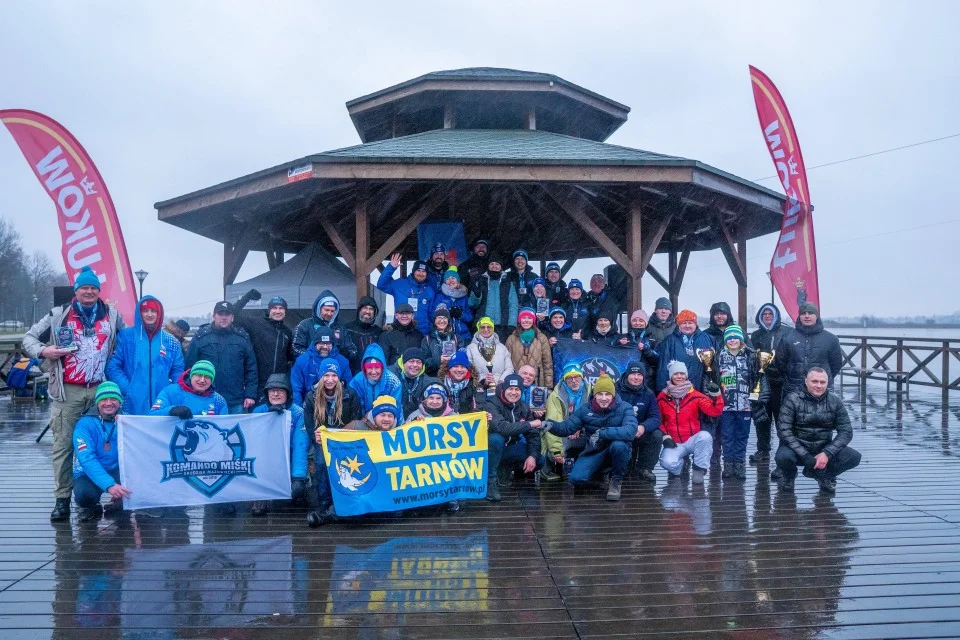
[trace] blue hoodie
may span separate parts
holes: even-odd
[[[308,474],[308,456],[310,449],[310,439],[305,429],[303,409],[295,403],[286,408],[291,412],[291,477],[296,478],[306,478]],[[269,404],[261,404],[251,412],[256,414],[269,412]]]
[[[307,393],[311,390],[322,375],[320,365],[327,357],[336,360],[340,369],[340,379],[349,379],[352,374],[349,363],[334,345],[329,356],[323,356],[319,353],[315,345],[298,357],[291,371],[290,379],[293,390],[292,396],[294,404],[302,406]]]
[[[137,307],[134,326],[121,330],[117,337],[115,350],[107,363],[105,372],[108,380],[115,382],[120,388],[124,398],[122,406],[123,413],[130,415],[147,415],[155,399],[162,389],[178,379],[184,370],[184,357],[179,341],[161,328],[164,321],[163,306],[155,297],[148,295],[143,297]],[[156,301],[160,308],[155,331],[151,336],[142,322],[139,305],[148,300]]]
[[[383,374],[380,380],[375,384],[371,384],[366,378],[362,370],[351,379],[348,386],[356,392],[361,404],[361,410],[364,415],[371,410],[375,399],[382,395],[389,395],[396,399],[398,407],[402,407],[402,386],[400,380],[393,373],[388,370],[383,349],[375,343],[368,346],[363,355],[362,361],[372,358],[380,362],[383,367]]]
[[[394,296],[395,306],[404,303],[408,303],[415,308],[415,320],[419,329],[426,333],[432,325],[430,315],[432,303],[437,292],[430,284],[428,278],[423,284],[416,282],[412,273],[406,277],[394,280],[392,276],[396,270],[392,265],[387,264],[377,282],[376,287],[387,294]]]
[[[103,422],[96,407],[92,407],[77,421],[73,435],[74,458],[73,475],[75,479],[85,475],[103,491],[117,483],[109,473],[118,469],[117,422]]]

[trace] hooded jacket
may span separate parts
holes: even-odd
[[[832,389],[835,376],[839,373],[843,363],[843,354],[837,337],[832,333],[824,329],[821,319],[818,315],[815,325],[808,327],[803,325],[798,318],[795,325],[795,330],[781,341],[773,362],[765,370],[769,375],[773,386],[782,385],[784,399],[789,393],[805,389],[804,378],[811,367],[822,367],[827,373],[829,385]]]
[[[386,362],[390,365],[395,364],[406,349],[415,347],[419,349],[424,337],[423,333],[417,329],[417,324],[415,320],[406,326],[402,325],[395,319],[385,329],[378,339],[377,344],[382,348]]]
[[[200,393],[193,389],[190,383],[190,372],[188,370],[183,372],[177,382],[169,385],[161,391],[151,407],[149,415],[169,415],[169,411],[172,407],[185,406],[189,408],[194,415],[228,415],[228,406],[224,398],[211,387],[205,393]],[[217,380],[221,374],[217,373]]]
[[[724,347],[723,335],[725,328],[736,323],[730,307],[728,303],[724,302],[719,302],[711,305],[709,313],[709,327],[704,331],[713,341],[714,347],[718,352]],[[714,318],[714,313],[723,312],[727,314],[727,323],[722,326],[716,325]]]
[[[694,389],[702,389],[704,381],[704,366],[696,354],[696,348],[705,350],[715,348],[713,341],[708,334],[698,328],[686,341],[680,331],[679,327],[675,327],[673,333],[664,340],[659,346],[660,364],[657,371],[657,390],[662,390],[668,382],[668,364],[675,360],[683,362],[687,366],[689,380],[692,382]],[[712,365],[715,376],[717,368],[715,361]],[[687,350],[687,340],[691,344]]]
[[[179,341],[172,335],[162,329],[164,319],[163,306],[155,297],[147,295],[140,300],[136,309],[134,326],[119,331],[115,349],[106,366],[107,379],[116,383],[123,394],[122,412],[129,415],[147,415],[155,399],[162,389],[178,379],[184,370],[184,358]],[[142,323],[140,305],[149,300],[156,301],[160,309],[155,329],[151,334]]]
[[[317,351],[315,343],[312,348],[297,358],[290,375],[293,403],[302,406],[307,393],[314,387],[321,376],[320,365],[324,359],[329,358],[336,360],[340,369],[343,378],[348,379],[353,376],[350,365],[346,358],[340,354],[335,344],[328,356],[323,356]]]
[[[394,296],[395,306],[405,302],[414,307],[417,326],[424,327],[430,326],[430,305],[436,294],[436,289],[431,285],[429,277],[423,284],[416,282],[412,273],[405,278],[393,279],[393,274],[398,270],[388,263],[378,279],[376,287],[387,294]]]
[[[654,340],[655,344],[662,344],[667,337],[673,333],[676,328],[676,324],[675,317],[672,312],[666,321],[662,321],[653,313],[649,318],[647,330],[650,337]]]
[[[355,371],[360,369],[360,356],[370,344],[374,344],[385,329],[376,323],[380,310],[375,299],[369,296],[361,296],[357,302],[358,317],[344,326],[348,338],[356,350],[356,357],[350,358],[350,368]],[[361,322],[359,315],[359,309],[365,306],[371,306],[374,310],[373,321],[369,324]]]
[[[660,392],[657,398],[661,421],[661,429],[665,436],[669,436],[678,444],[685,442],[701,431],[701,424],[700,419],[702,415],[716,418],[720,416],[724,408],[723,397],[718,394],[714,399],[692,388],[684,397],[677,401],[670,397],[665,390]]]
[[[541,454],[541,434],[539,430],[529,426],[529,421],[533,419],[533,415],[528,404],[519,399],[516,403],[508,403],[502,398],[503,385],[498,385],[496,395],[488,398],[484,406],[492,417],[489,427],[490,433],[498,434],[504,438],[506,447],[517,443],[522,436],[526,441],[527,457],[539,458]]]
[[[296,358],[312,346],[313,333],[318,329],[324,327],[330,328],[334,334],[334,342],[340,352],[349,360],[356,356],[356,349],[348,339],[342,325],[338,321],[339,314],[341,309],[340,300],[329,290],[324,290],[315,299],[312,309],[312,316],[301,321],[294,330],[293,352]],[[320,309],[325,304],[333,304],[336,310],[330,322],[324,322],[320,316]]]
[[[191,342],[183,365],[188,369],[199,360],[208,360],[214,365],[216,372],[216,388],[231,407],[248,398],[256,400],[258,396],[258,375],[256,359],[249,337],[245,330],[235,325],[225,329],[220,329],[211,324],[200,328]]]
[[[467,288],[462,285],[452,289],[445,282],[430,304],[430,312],[431,319],[435,311],[442,305],[452,312],[456,309],[460,309],[460,318],[455,318],[451,315],[450,321],[459,337],[465,341],[471,339],[470,326],[474,317],[473,310],[468,304],[469,296]],[[432,326],[432,322],[420,326],[428,327]]]
[[[582,430],[588,441],[584,453],[605,449],[611,441],[632,442],[636,436],[638,423],[632,406],[615,396],[612,405],[603,410],[596,403],[593,395],[585,401],[564,421],[550,424],[549,432],[560,437],[571,435]],[[599,432],[599,440],[596,446],[591,445],[590,438],[595,432]]]
[[[401,383],[394,373],[389,371],[383,349],[377,344],[372,344],[365,350],[362,361],[372,358],[378,361],[383,366],[383,373],[379,381],[372,384],[367,380],[362,369],[349,381],[349,387],[356,393],[360,403],[361,413],[365,414],[372,410],[375,399],[382,395],[392,396],[396,401],[398,407],[402,405]]]
[[[85,412],[77,422],[72,435],[74,453],[73,468],[74,479],[85,475],[103,491],[117,483],[110,473],[119,469],[118,456],[118,434],[116,418],[111,422],[106,422],[101,419],[97,407],[93,406]]]
[[[534,337],[530,345],[524,345],[520,337],[521,328],[517,327],[507,340],[506,346],[509,351],[514,371],[518,371],[523,365],[532,365],[537,371],[537,385],[553,389],[553,363],[551,346],[547,337],[534,325]]]
[[[308,474],[308,459],[311,448],[312,433],[308,434],[305,426],[303,409],[288,399],[285,408],[291,412],[291,459],[291,478],[306,478]],[[267,413],[270,409],[270,405],[266,403],[257,406],[252,413]]]
[[[397,378],[400,382],[401,386],[401,411],[404,417],[415,411],[420,405],[422,398],[423,391],[431,384],[436,384],[440,382],[435,378],[426,374],[425,370],[421,370],[420,374],[412,379],[408,377],[403,369],[402,356],[400,360],[388,368]]]
[[[753,348],[757,351],[762,351],[770,353],[777,350],[782,340],[792,332],[791,328],[782,325],[781,313],[776,305],[770,303],[766,303],[761,306],[756,315],[755,321],[758,327],[751,335],[751,341]],[[774,319],[773,324],[769,327],[764,326],[762,322],[762,315],[765,310],[769,310],[773,313]]]
[[[813,397],[805,388],[785,397],[781,408],[777,427],[781,443],[789,447],[805,465],[811,465],[815,456],[821,452],[832,458],[852,440],[853,432],[848,413],[839,397],[829,392],[818,398]]]
[[[258,398],[262,395],[263,387],[271,374],[289,374],[295,358],[292,347],[293,339],[293,332],[284,322],[270,319],[268,309],[260,316],[245,316],[239,313],[252,298],[250,292],[241,297],[235,305],[235,323],[248,332],[253,348],[258,370]]]

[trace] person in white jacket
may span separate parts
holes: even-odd
[[[512,361],[508,350],[500,341],[495,331],[495,325],[489,317],[482,317],[478,323],[478,329],[466,351],[473,373],[473,377],[478,387],[482,389],[492,391],[508,375],[514,372]]]

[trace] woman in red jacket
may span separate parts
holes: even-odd
[[[680,476],[686,458],[692,455],[693,461],[692,483],[703,484],[705,473],[709,467],[713,448],[713,437],[708,431],[701,431],[700,414],[718,418],[723,410],[723,400],[718,386],[709,380],[705,385],[706,395],[695,390],[688,379],[686,365],[682,362],[674,360],[667,365],[669,381],[657,398],[662,420],[661,429],[664,434],[660,464],[673,477]]]

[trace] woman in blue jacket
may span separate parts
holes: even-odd
[[[118,385],[123,395],[122,411],[129,415],[146,415],[154,401],[162,389],[179,378],[184,369],[184,357],[179,341],[171,334],[162,329],[164,321],[164,310],[159,300],[149,294],[140,300],[134,326],[119,331],[115,349],[106,366],[107,378]]]
[[[301,501],[308,498],[308,457],[311,446],[305,427],[303,409],[292,401],[292,387],[286,374],[271,374],[267,380],[264,387],[266,402],[256,407],[252,413],[265,413],[270,410],[279,413],[291,411],[291,437],[290,444],[292,488],[292,497],[294,501]],[[263,516],[267,511],[268,501],[255,501],[251,508],[251,516]]]
[[[292,399],[293,403],[302,407],[307,394],[315,385],[322,374],[320,365],[324,359],[330,358],[336,360],[344,377],[349,378],[351,374],[350,366],[348,360],[338,351],[331,333],[324,328],[316,331],[312,341],[314,345],[298,357],[291,371],[290,379],[292,390]]]
[[[150,415],[171,415],[184,420],[192,419],[196,415],[225,415],[229,413],[226,400],[212,388],[216,373],[213,364],[205,360],[199,360],[190,369],[182,374],[176,383],[170,384],[161,391],[151,409]]]
[[[470,324],[473,319],[473,310],[468,304],[469,298],[467,289],[461,284],[459,274],[456,267],[451,267],[446,271],[444,282],[441,286],[441,290],[434,296],[430,309],[430,317],[434,316],[436,309],[445,308],[449,311],[456,334],[462,342],[469,342],[471,335]],[[427,327],[431,325],[427,324],[418,326]]]

